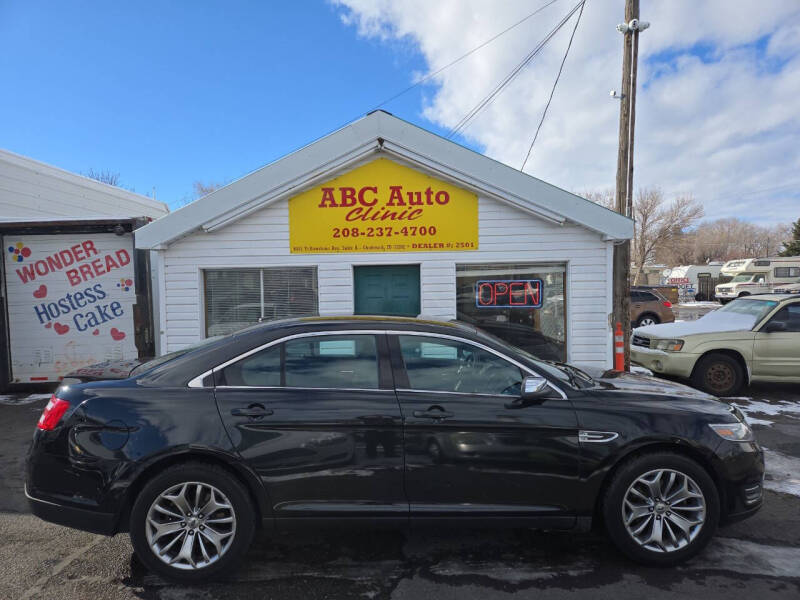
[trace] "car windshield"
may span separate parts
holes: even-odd
[[[192,351],[205,346],[220,339],[225,336],[213,336],[205,339],[195,344],[186,347],[179,350],[168,353],[141,364],[134,368],[130,374],[131,376],[143,373],[152,369],[169,361],[184,355]]]
[[[742,273],[737,275],[731,280],[733,283],[744,282],[749,282],[755,275],[755,273]]]
[[[763,319],[779,302],[771,300],[740,298],[733,301],[714,312],[719,313],[729,313],[751,317],[752,322],[750,326],[753,326]]]

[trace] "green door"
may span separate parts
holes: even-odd
[[[420,284],[419,265],[387,265],[383,266],[354,266],[354,314],[369,315],[417,316],[420,312]]]

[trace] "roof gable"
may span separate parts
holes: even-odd
[[[376,111],[208,195],[137,230],[136,243],[138,248],[160,249],[197,230],[214,231],[274,202],[289,198],[335,177],[340,173],[382,156],[418,169],[463,188],[514,206],[521,210],[558,224],[572,222],[594,231],[608,239],[631,239],[633,232],[633,221],[583,198],[542,181],[381,111]]]

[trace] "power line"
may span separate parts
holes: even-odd
[[[534,136],[530,145],[528,151],[519,171],[524,171],[525,166],[529,160],[533,147],[538,136],[546,116],[549,107],[553,98],[555,90],[560,78],[576,32],[582,16],[586,0],[582,4],[574,27],[572,32],[565,52],[547,102],[545,106]]]
[[[450,67],[456,64],[515,28],[525,22],[559,0],[550,0],[550,1],[507,28],[444,66],[420,79],[411,85],[378,104],[373,107],[369,112],[376,110],[397,98],[403,95],[434,77]]]
[[[508,75],[504,78],[461,119],[446,137],[451,138],[457,133],[463,130],[499,95],[534,58],[579,8],[581,8],[585,0],[580,1],[559,22],[537,45],[531,52],[526,55],[520,63],[516,65]]]

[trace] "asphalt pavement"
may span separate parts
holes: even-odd
[[[800,390],[797,386],[759,385],[745,390],[740,398],[730,399],[745,410],[768,454],[765,507],[753,518],[723,529],[705,552],[685,566],[668,569],[643,568],[626,560],[600,535],[527,531],[442,530],[384,531],[332,531],[257,539],[241,569],[225,581],[193,587],[170,584],[146,572],[133,555],[127,534],[108,538],[48,524],[28,514],[22,488],[24,456],[45,398],[0,397],[0,570],[0,599],[80,600],[126,599],[197,600],[274,598],[311,600],[327,598],[477,600],[514,598],[619,599],[703,598],[707,600],[800,598]]]

